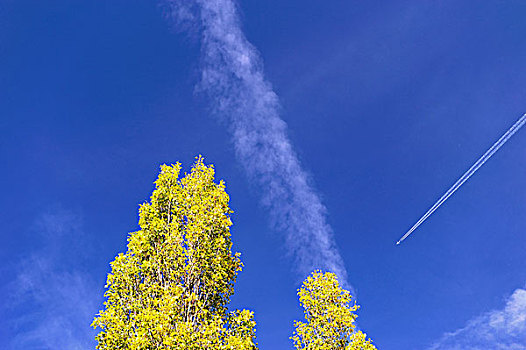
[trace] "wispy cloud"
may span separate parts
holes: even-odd
[[[197,89],[209,97],[214,111],[226,120],[231,129],[237,157],[252,180],[260,185],[263,204],[268,208],[275,227],[285,233],[285,239],[288,250],[295,259],[298,272],[304,275],[317,267],[337,273],[341,281],[349,287],[346,269],[334,241],[332,230],[326,219],[326,209],[310,183],[308,175],[301,165],[288,137],[286,124],[280,117],[280,103],[270,84],[264,77],[263,66],[259,53],[247,39],[242,31],[235,3],[231,0],[163,0],[163,4],[169,17],[185,29],[201,37],[201,80]]]
[[[100,296],[96,295],[100,289],[88,278],[87,274],[77,268],[68,256],[72,253],[81,259],[73,242],[82,242],[83,235],[79,216],[67,211],[58,211],[42,215],[35,226],[35,240],[42,242],[40,248],[20,262],[16,279],[9,284],[10,298],[8,305],[4,305],[6,314],[13,315],[10,326],[14,329],[15,336],[11,340],[9,346],[13,349],[79,349],[94,348],[94,333],[90,328],[90,324],[97,310]]]
[[[496,350],[522,350],[526,349],[526,289],[517,289],[508,299],[504,308],[500,310],[493,310],[477,317],[469,321],[465,327],[451,333],[447,333],[437,342],[427,350],[485,350],[489,349]]]

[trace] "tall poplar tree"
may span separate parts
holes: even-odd
[[[340,287],[336,275],[329,272],[314,271],[304,282],[298,293],[300,303],[304,309],[305,322],[294,321],[295,330],[292,339],[296,350],[376,350],[370,339],[366,339],[366,334],[356,330],[355,321],[357,317],[355,311],[360,307],[355,304],[351,305],[351,296],[348,291]]]
[[[226,307],[233,293],[236,276],[243,266],[238,253],[232,254],[231,250],[232,244],[229,229],[231,225],[229,199],[223,182],[214,183],[214,166],[204,164],[202,157],[198,157],[190,172],[180,179],[181,165],[162,166],[150,202],[142,204],[139,211],[139,230],[129,235],[127,253],[119,254],[111,264],[111,272],[108,276],[105,295],[104,310],[100,311],[91,326],[101,329],[96,337],[98,349],[121,349],[146,350],[155,349],[196,350],[257,349],[255,341],[255,325],[252,312],[245,310],[229,312]]]

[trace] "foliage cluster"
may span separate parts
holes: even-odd
[[[214,166],[205,164],[202,157],[198,157],[190,172],[180,178],[181,164],[162,167],[149,203],[141,204],[139,212],[139,230],[130,234],[126,253],[119,254],[111,264],[111,271],[107,279],[104,306],[91,325],[100,330],[96,337],[98,349],[110,350],[119,349],[142,350],[160,349],[189,350],[256,350],[254,314],[247,310],[228,311],[228,304],[233,293],[236,277],[243,267],[239,253],[232,253],[230,208],[224,182],[214,183]],[[321,350],[335,349],[370,350],[375,348],[361,331],[355,331],[354,323],[358,306],[350,306],[351,295],[339,287],[335,274],[315,271],[305,282],[298,294],[305,311],[306,322],[295,322],[296,330],[291,338],[296,349]]]
[[[370,340],[366,338],[366,334],[360,331],[356,331],[354,323],[357,317],[355,312],[360,307],[355,304],[351,305],[351,294],[340,287],[335,274],[328,272],[314,271],[305,281],[298,292],[300,303],[304,310],[305,322],[294,321],[295,330],[292,338],[295,349],[330,350],[371,350],[375,349]]]

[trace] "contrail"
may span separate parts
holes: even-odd
[[[494,143],[492,147],[485,152],[455,183],[410,229],[406,232],[396,244],[398,245],[403,241],[425,221],[430,216],[461,186],[483,165],[526,123],[526,114],[524,114],[498,141]]]
[[[197,89],[209,96],[214,111],[225,119],[230,127],[237,157],[244,167],[250,179],[255,181],[261,190],[263,203],[269,210],[273,225],[285,234],[286,248],[294,258],[297,272],[304,275],[317,268],[328,270],[337,274],[340,281],[349,288],[345,266],[335,243],[332,230],[326,220],[326,209],[310,183],[307,173],[303,169],[287,135],[286,124],[280,117],[280,103],[269,82],[265,80],[261,59],[257,50],[246,38],[241,28],[236,6],[233,0],[163,0],[163,4],[168,17],[175,20],[179,26],[200,37],[201,51],[201,80]]]

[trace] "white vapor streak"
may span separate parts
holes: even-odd
[[[7,345],[8,349],[63,349],[80,350],[94,347],[95,332],[89,326],[96,312],[100,299],[97,287],[85,272],[74,268],[75,261],[66,258],[66,252],[75,252],[75,257],[80,260],[81,254],[74,242],[82,241],[84,235],[79,224],[79,216],[63,210],[42,215],[38,220],[36,236],[42,239],[41,248],[31,254],[25,254],[23,259],[18,263],[16,279],[7,283],[9,290],[9,302],[4,306],[10,314],[18,314],[10,322],[9,326],[13,328],[14,334]]]
[[[214,110],[229,122],[237,156],[251,179],[258,183],[263,195],[263,204],[269,209],[273,222],[279,230],[285,232],[286,246],[297,262],[298,273],[305,274],[316,268],[328,270],[337,274],[341,282],[347,283],[347,273],[333,238],[331,227],[326,223],[326,209],[309,183],[307,174],[303,169],[287,135],[286,124],[280,117],[280,103],[269,82],[265,80],[260,55],[241,30],[236,7],[232,0],[165,0],[164,4],[168,15],[180,24],[197,30],[201,34],[202,74],[199,90],[209,96]]]
[[[488,349],[501,350],[522,350],[526,349],[526,290],[520,288],[515,290],[511,296],[507,299],[506,304],[502,309],[489,311],[470,320],[464,327],[452,332],[446,333],[427,350],[484,350]]]
[[[411,228],[406,232],[396,244],[398,245],[403,241],[425,221],[430,216],[460,187],[483,165],[526,123],[526,114],[524,114],[498,141],[494,143],[492,147],[485,152],[455,183]]]

